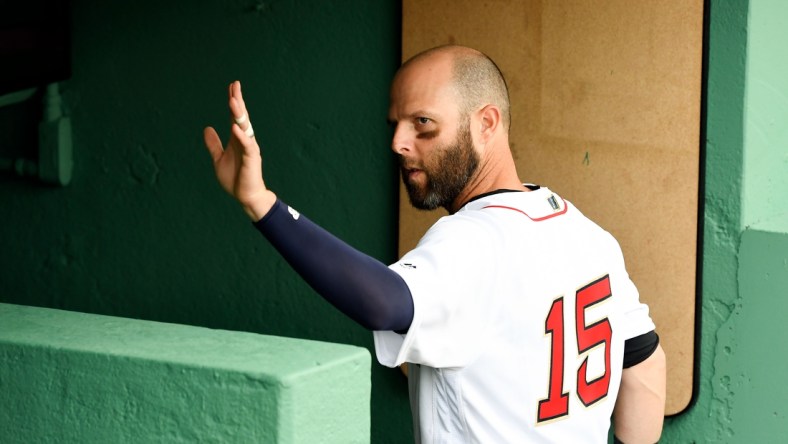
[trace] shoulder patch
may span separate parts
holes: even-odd
[[[551,194],[549,198],[547,200],[553,210],[559,210],[560,207],[555,197],[555,195]]]

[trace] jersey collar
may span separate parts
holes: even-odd
[[[525,192],[521,189],[498,189],[493,191],[488,192],[477,195],[471,198],[463,204],[460,208],[464,207],[470,203],[488,196],[504,193],[517,192]],[[541,188],[539,185],[529,184],[523,184],[523,186],[531,191],[535,191]]]

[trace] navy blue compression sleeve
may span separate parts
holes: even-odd
[[[413,300],[408,286],[400,276],[379,261],[358,251],[277,200],[271,209],[255,226],[313,289],[342,312],[369,330],[386,330],[403,331],[408,329],[413,319]]]

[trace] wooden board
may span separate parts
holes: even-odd
[[[668,358],[668,394],[666,414],[677,414],[689,405],[693,391],[700,130],[703,10],[703,0],[667,0],[659,2],[622,0],[595,2],[584,0],[489,0],[484,2],[463,0],[403,1],[403,60],[429,47],[452,43],[475,47],[494,59],[508,80],[512,105],[511,143],[521,180],[549,186],[614,235],[622,245],[630,275],[649,305]],[[425,212],[412,209],[402,186],[400,196],[400,253],[412,249],[425,231],[444,211]]]

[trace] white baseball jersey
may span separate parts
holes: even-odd
[[[406,335],[388,331],[373,332],[378,360],[391,368],[408,361],[416,443],[606,443],[612,413],[620,383],[625,340],[655,330],[646,305],[639,302],[638,293],[626,272],[620,247],[614,238],[557,195],[544,187],[531,192],[509,192],[490,195],[472,201],[455,214],[438,220],[414,249],[390,267],[405,279],[414,299],[414,319]]]

